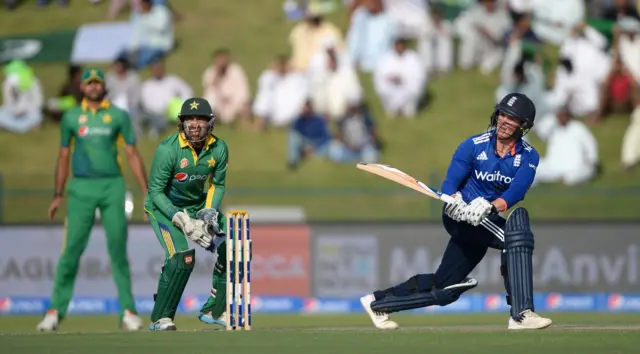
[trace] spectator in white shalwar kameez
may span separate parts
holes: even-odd
[[[387,116],[394,118],[397,114],[410,118],[415,116],[418,104],[423,95],[427,80],[426,71],[415,50],[407,49],[407,44],[405,39],[397,39],[394,45],[394,49],[386,54],[379,62],[374,72],[374,87],[384,107]]]
[[[504,35],[512,26],[512,22],[507,11],[501,6],[497,0],[481,0],[479,4],[475,5],[461,13],[454,23],[455,29],[460,39],[458,54],[458,62],[460,67],[464,70],[470,69],[474,66],[479,64],[482,74],[489,74],[501,63],[504,51],[502,43]]]
[[[433,33],[430,39],[428,48],[426,53],[420,53],[425,61],[426,68],[429,75],[433,74],[440,75],[448,73],[452,70],[453,66],[454,47],[453,46],[453,27],[451,23],[443,18],[443,15],[440,9],[434,8],[431,13],[431,17],[433,24]]]
[[[533,29],[538,36],[545,42],[549,42],[555,45],[559,45],[571,34],[573,27],[585,19],[586,11],[586,7],[583,0],[539,0],[533,2]]]
[[[258,89],[255,100],[253,104],[253,112],[260,122],[263,129],[266,129],[269,123],[276,128],[286,127],[297,118],[309,96],[309,83],[305,73],[291,70],[289,66],[288,58],[280,57],[272,67],[264,71],[259,78],[258,83]]]
[[[44,102],[43,94],[43,90],[39,80],[35,76],[31,68],[21,61],[12,61],[5,68],[6,77],[3,83],[3,88],[2,92],[3,104],[0,108],[0,129],[5,129],[11,132],[24,134],[39,127],[42,122],[43,116],[42,110]]]
[[[347,112],[348,106],[355,104],[361,101],[363,95],[362,88],[359,82],[357,74],[351,65],[339,62],[338,55],[335,51],[329,50],[326,54],[327,59],[326,64],[327,69],[323,72],[312,74],[310,75],[311,95],[311,99],[316,113],[332,120],[336,120],[342,118]]]
[[[385,12],[389,13],[393,19],[398,30],[397,35],[407,38],[416,39],[417,51],[425,65],[431,65],[432,57],[432,53],[431,44],[435,36],[434,25],[429,13],[430,6],[427,0],[383,0]]]
[[[598,162],[598,146],[597,141],[584,123],[571,118],[571,113],[569,109],[563,108],[556,114],[558,125],[550,134],[547,143],[546,156],[540,159],[535,177],[534,184],[562,182],[566,185],[577,185],[591,180],[596,174]]]
[[[397,29],[395,23],[390,14],[384,11],[381,0],[365,0],[363,5],[358,7],[353,14],[347,35],[347,44],[349,56],[357,68],[365,72],[370,72],[375,69],[381,57],[393,47],[393,41],[396,37]]]
[[[606,78],[611,69],[611,59],[604,51],[607,42],[605,37],[594,29],[581,23],[574,28],[571,36],[567,37],[560,49],[561,60],[556,73],[552,99],[556,108],[568,103],[573,114],[578,117],[585,117],[595,115],[599,107],[599,100],[600,86]]]

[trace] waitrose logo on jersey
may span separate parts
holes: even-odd
[[[476,178],[476,179],[484,181],[493,182],[502,182],[508,184],[512,183],[512,177],[507,176],[503,175],[497,170],[492,173],[490,173],[486,171],[482,171],[474,170]]]
[[[186,173],[181,172],[176,174],[175,177],[176,180],[181,183],[187,182],[198,181],[203,181],[207,179],[208,175],[190,175]]]

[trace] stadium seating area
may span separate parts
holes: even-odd
[[[426,219],[437,217],[440,206],[411,191],[355,170],[357,161],[376,161],[399,167],[438,187],[454,150],[461,140],[486,128],[495,103],[508,91],[526,92],[538,105],[537,126],[527,137],[547,162],[526,206],[539,218],[638,218],[640,212],[627,207],[640,196],[639,171],[633,168],[640,159],[640,21],[636,1],[562,1],[526,8],[521,1],[494,0],[476,1],[351,0],[307,1],[259,0],[248,7],[232,1],[192,0],[72,1],[57,3],[4,1],[12,11],[0,10],[4,94],[0,111],[0,223],[44,222],[52,191],[60,115],[82,97],[77,89],[78,69],[92,64],[106,70],[111,101],[130,112],[139,137],[139,146],[148,169],[156,144],[174,130],[175,104],[192,95],[206,97],[217,114],[215,134],[229,143],[231,153],[226,204],[301,206],[311,220]],[[131,183],[138,207],[143,200]]]

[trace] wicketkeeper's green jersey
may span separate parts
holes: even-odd
[[[90,109],[84,101],[78,106],[66,112],[61,120],[61,146],[72,148],[72,171],[74,177],[87,178],[97,178],[122,176],[121,161],[118,153],[117,144],[120,140],[129,145],[135,145],[135,134],[129,116],[125,111],[113,106],[106,100],[101,103],[99,110]]]
[[[174,214],[183,209],[187,209],[188,213],[193,217],[198,210],[204,208],[213,208],[218,209],[224,196],[226,175],[228,160],[228,148],[225,142],[213,135],[209,135],[205,141],[204,147],[198,155],[187,141],[182,133],[175,133],[160,143],[156,150],[151,169],[149,180],[148,193],[144,204],[147,210],[156,209],[166,216],[170,221]],[[206,183],[210,186],[204,194]]]

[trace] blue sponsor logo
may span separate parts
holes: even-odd
[[[352,305],[352,301],[345,299],[328,299],[309,298],[305,299],[302,311],[306,313],[348,313],[356,311]]]
[[[108,298],[85,298],[82,297],[78,298],[74,298],[70,303],[68,311],[71,314],[104,314],[110,312],[109,306],[109,302],[110,302]]]
[[[46,310],[48,306],[48,301],[44,298],[13,297],[12,298],[7,297],[3,298],[0,298],[0,314],[43,314]]]
[[[280,312],[282,313],[299,312],[303,309],[303,299],[294,297],[260,297],[256,296],[252,298],[252,311],[261,312]]]
[[[551,293],[546,295],[544,309],[550,311],[593,311],[597,309],[597,297],[592,294],[567,294]]]
[[[618,311],[631,312],[635,312],[640,311],[640,295],[634,294],[620,294],[614,293],[607,296],[604,302],[601,306],[607,310],[616,312]]]

